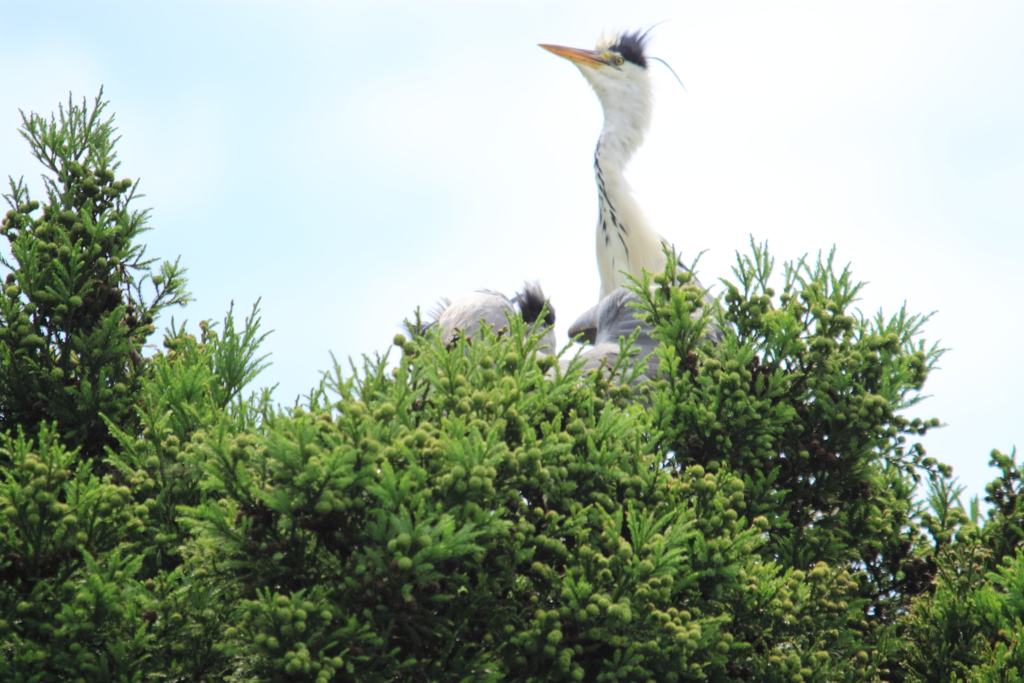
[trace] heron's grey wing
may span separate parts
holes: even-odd
[[[593,335],[593,346],[580,353],[578,357],[583,360],[583,369],[584,373],[604,367],[613,368],[619,360],[620,346],[620,338],[631,336],[639,327],[640,331],[633,345],[639,353],[631,359],[630,364],[647,357],[658,345],[650,336],[650,326],[635,316],[640,312],[628,304],[638,302],[640,298],[633,292],[624,288],[619,288],[582,316],[570,330],[570,335],[575,327],[589,329],[580,323],[585,320]],[[648,371],[633,380],[635,385],[657,374],[657,356],[648,359]],[[564,372],[570,361],[562,358],[559,363]]]
[[[620,288],[615,290],[610,294],[597,306],[596,335],[595,344],[606,342],[616,342],[620,336],[629,336],[635,331],[638,325],[646,327],[636,316],[640,311],[629,304],[639,303],[639,296],[633,291],[624,288]]]
[[[603,366],[613,367],[618,360],[619,352],[619,343],[601,342],[581,353],[579,357],[583,359],[584,363],[583,367],[584,373],[598,369]]]
[[[610,369],[614,367],[619,360],[619,354],[620,348],[619,343],[600,342],[580,354],[579,358],[583,359],[583,373],[585,374],[603,367]],[[657,356],[652,356],[647,362],[647,368],[645,372],[635,377],[632,383],[635,386],[653,377],[657,376],[658,360]],[[639,360],[646,358],[646,354],[642,349],[639,354],[632,357],[629,363],[630,367]],[[564,373],[569,363],[566,358],[559,361]]]
[[[515,315],[515,309],[507,297],[499,292],[482,290],[462,297],[447,307],[439,317],[437,323],[441,331],[441,337],[446,346],[450,346],[460,334],[471,339],[481,328],[481,321],[497,330],[507,327],[509,316]]]
[[[584,375],[591,371],[596,370],[604,366],[613,367],[618,359],[619,344],[601,343],[586,349],[586,350],[578,355],[576,359],[583,359],[583,364],[582,371]],[[563,356],[558,363],[563,373],[567,370],[572,360]]]
[[[629,338],[639,327],[639,333],[633,345],[638,352],[634,358],[638,360],[645,358],[657,348],[658,344],[651,336],[652,327],[642,319],[642,312],[634,305],[640,302],[639,296],[631,290],[619,288],[603,300],[599,307],[595,349],[613,347],[617,358],[620,338]],[[653,355],[648,361],[648,375],[653,376],[657,373],[658,357]]]
[[[598,311],[601,305],[600,303],[580,315],[575,322],[569,327],[568,334],[571,339],[581,335],[579,342],[586,344],[594,344],[597,336],[597,331]]]

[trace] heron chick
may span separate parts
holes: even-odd
[[[653,353],[659,344],[651,336],[652,328],[637,315],[640,298],[634,291],[623,288],[619,288],[592,309],[596,319],[593,324],[594,336],[590,341],[594,346],[579,355],[584,360],[583,371],[595,370],[602,367],[612,367],[618,362],[620,347],[619,342],[620,338],[627,338],[640,328],[634,344],[637,354],[630,362],[630,366],[639,361],[647,360],[647,371],[636,378],[635,384],[657,376],[659,364],[658,355]],[[565,361],[563,367],[569,364]]]
[[[596,92],[604,113],[604,122],[594,154],[594,165],[599,201],[599,213],[596,232],[596,248],[601,287],[599,301],[630,282],[625,273],[640,279],[643,270],[657,274],[664,270],[666,259],[662,246],[669,243],[652,228],[636,200],[625,177],[626,167],[642,143],[650,124],[653,98],[646,53],[647,32],[635,31],[599,39],[595,51],[545,44],[541,47],[574,63]]]
[[[537,351],[544,354],[555,354],[555,311],[538,283],[525,282],[521,292],[516,293],[511,300],[502,293],[484,289],[464,296],[453,302],[445,301],[432,313],[434,320],[423,329],[438,326],[443,344],[450,348],[462,337],[470,339],[476,336],[484,324],[497,332],[508,328],[511,317],[518,315],[534,330],[543,329],[544,333]]]

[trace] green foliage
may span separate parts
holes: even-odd
[[[201,501],[200,471],[184,465],[193,433],[201,426],[231,418],[237,427],[257,425],[255,406],[268,403],[266,395],[228,403],[243,388],[230,382],[250,375],[262,365],[255,352],[261,336],[255,308],[242,333],[236,333],[230,311],[219,335],[205,322],[200,340],[178,328],[165,341],[169,350],[150,359],[151,372],[138,408],[140,431],[134,436],[110,424],[121,448],[110,451],[101,468],[64,445],[52,425],[41,424],[37,440],[7,435],[0,440],[0,458],[7,462],[0,485],[0,510],[6,523],[0,531],[0,613],[11,616],[0,623],[3,639],[0,676],[4,680],[139,680],[156,675],[171,677],[228,669],[233,648],[222,636],[227,627],[223,588],[197,580],[195,570],[182,567],[181,546],[191,539],[183,529],[177,507]]]
[[[11,182],[10,205],[1,229],[11,246],[6,286],[0,300],[0,508],[5,523],[0,530],[0,679],[15,681],[56,680],[141,680],[163,672],[178,676],[225,662],[219,614],[209,617],[218,597],[199,588],[191,575],[180,571],[178,504],[198,502],[198,476],[179,465],[177,455],[198,427],[230,414],[256,421],[260,399],[238,400],[241,389],[265,364],[255,351],[262,340],[256,308],[239,331],[229,311],[219,336],[214,326],[203,322],[201,341],[173,325],[166,342],[168,353],[144,360],[140,351],[160,310],[187,299],[182,269],[146,259],[137,238],[145,228],[146,212],[131,209],[131,181],[115,182],[114,128],[100,96],[92,108],[69,101],[57,117],[23,116],[23,135],[51,175],[42,177],[48,198],[41,210],[22,182]],[[144,286],[154,293],[145,302]]]
[[[230,588],[243,607],[237,636],[263,680],[328,680],[340,673],[362,679],[499,680],[733,680],[755,675],[766,680],[864,680],[872,666],[860,658],[863,625],[850,572],[818,564],[807,574],[762,560],[764,517],[751,524],[743,517],[745,483],[724,468],[675,471],[652,446],[649,422],[605,379],[580,377],[578,367],[550,376],[551,360],[536,357],[536,342],[517,321],[509,338],[482,337],[448,351],[436,336],[397,341],[404,354],[392,372],[385,361],[366,362],[361,374],[345,378],[338,369],[306,410],[269,417],[255,430],[239,433],[221,425],[196,435],[188,461],[204,471],[205,504],[183,510],[197,542],[192,560],[205,579]]]
[[[134,669],[151,644],[139,616],[150,599],[135,578],[143,559],[127,552],[131,539],[137,538],[144,525],[145,511],[133,507],[129,489],[91,473],[88,461],[80,465],[77,452],[65,449],[52,428],[41,425],[38,444],[21,436],[0,439],[0,454],[7,463],[0,486],[0,509],[6,523],[0,532],[1,570],[0,609],[4,648],[0,663],[0,676],[6,681],[59,680],[139,680],[142,674]]]
[[[976,501],[965,511],[948,471],[913,441],[939,423],[909,415],[942,351],[918,338],[927,316],[864,317],[853,308],[860,285],[829,257],[785,264],[778,296],[769,284],[774,263],[762,245],[741,256],[719,307],[673,268],[639,282],[640,308],[659,344],[658,378],[635,388],[626,339],[617,366],[583,376],[580,363],[537,354],[538,339],[520,319],[498,337],[488,332],[446,348],[435,332],[394,340],[400,354],[329,372],[298,408],[275,407],[269,391],[244,393],[266,363],[258,306],[237,326],[232,306],[221,324],[200,323],[198,336],[171,322],[162,350],[146,360],[139,353],[158,311],[186,299],[181,269],[144,260],[137,240],[146,213],[128,210],[131,183],[114,183],[113,129],[99,98],[92,110],[69,103],[56,120],[25,116],[25,136],[50,172],[43,211],[14,182],[3,230],[13,245],[9,279],[0,304],[0,656],[0,678],[5,680],[442,681],[1008,681],[1020,678],[1024,605],[1022,477],[1014,457],[995,452],[986,521]],[[147,279],[157,289],[147,304],[140,289]]]
[[[933,596],[926,600],[919,600],[902,620],[896,659],[907,681],[970,681],[999,682],[1019,680],[1024,673],[1024,556],[1022,550],[1024,510],[1020,510],[1021,476],[1014,456],[992,451],[991,463],[1002,475],[988,485],[986,500],[991,503],[986,520],[980,518],[976,499],[968,512],[959,502],[960,488],[941,484],[933,485],[929,499],[930,510],[922,518],[934,539],[934,545],[927,553],[928,558],[938,569]]]
[[[165,308],[188,300],[182,269],[177,265],[145,258],[145,249],[136,239],[146,229],[147,212],[130,208],[136,196],[131,179],[114,180],[119,166],[114,149],[116,141],[112,117],[104,119],[102,90],[91,107],[71,101],[49,120],[37,114],[22,114],[22,135],[49,173],[42,176],[47,196],[43,203],[33,200],[23,181],[10,180],[10,193],[3,195],[11,207],[0,225],[0,232],[10,242],[11,260],[0,257],[0,262],[8,272],[0,299],[0,432],[22,429],[33,435],[45,422],[54,421],[69,447],[80,446],[82,458],[98,458],[111,441],[101,414],[114,424],[130,428],[135,418],[133,398],[141,389],[141,348],[154,329],[153,320]],[[148,281],[153,293],[148,302],[143,290]]]
[[[658,446],[680,470],[696,464],[713,469],[724,466],[744,479],[747,518],[766,517],[770,534],[761,554],[786,566],[807,567],[822,561],[834,566],[861,567],[859,593],[870,600],[867,612],[875,620],[888,620],[929,583],[929,571],[911,552],[919,541],[911,493],[922,476],[940,480],[946,472],[906,438],[923,435],[939,421],[906,417],[903,412],[917,403],[926,377],[943,352],[917,339],[927,316],[912,316],[903,309],[892,317],[866,318],[852,308],[860,288],[846,267],[837,273],[832,254],[811,264],[806,258],[785,265],[779,296],[769,284],[774,264],[765,247],[752,244],[752,255],[740,257],[734,271],[738,282],[725,281],[725,305],[719,323],[725,334],[717,347],[702,338],[708,315],[699,290],[684,286],[693,275],[671,268],[641,284],[642,309],[661,343],[663,377],[650,393]]]
[[[137,407],[139,432],[126,432],[111,423],[110,427],[120,447],[106,460],[131,487],[136,500],[148,509],[150,516],[149,534],[155,554],[150,559],[167,570],[180,563],[178,546],[187,536],[180,524],[178,506],[198,503],[200,470],[189,465],[185,451],[194,433],[202,427],[209,427],[231,415],[241,425],[254,426],[270,407],[269,391],[245,401],[238,400],[243,387],[266,366],[265,356],[258,356],[258,346],[267,335],[259,333],[258,303],[240,331],[236,330],[233,309],[229,310],[218,334],[217,325],[204,321],[200,324],[201,334],[198,339],[173,323],[164,341],[165,351],[148,360],[149,382],[143,385]]]

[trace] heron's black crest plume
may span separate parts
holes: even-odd
[[[548,327],[555,324],[555,312],[550,302],[546,300],[539,283],[525,282],[522,291],[516,294],[513,300],[517,305],[525,322],[531,324],[537,321],[546,303],[547,305],[546,314],[543,321]]]
[[[646,69],[647,63],[645,51],[650,29],[645,31],[639,30],[632,32],[627,31],[620,34],[617,40],[609,49],[619,53],[624,59]]]

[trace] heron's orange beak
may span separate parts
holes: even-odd
[[[590,50],[579,49],[547,44],[539,44],[539,46],[546,50],[571,61],[579,65],[596,66],[604,66],[608,62],[600,56],[597,52]]]

